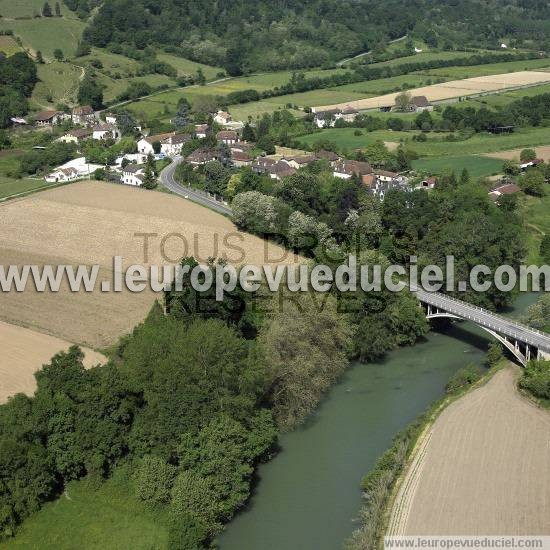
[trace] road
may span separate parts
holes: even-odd
[[[171,164],[164,168],[160,174],[160,180],[164,186],[174,193],[184,198],[209,208],[221,214],[228,216],[232,216],[232,210],[226,205],[209,197],[198,191],[186,186],[182,185],[175,180],[174,173],[177,167],[183,160],[182,156],[178,156],[173,159]]]

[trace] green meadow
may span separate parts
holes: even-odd
[[[86,481],[75,481],[68,484],[63,495],[55,501],[45,504],[43,508],[24,522],[18,535],[6,545],[0,544],[2,550],[19,548],[24,549],[39,548],[43,550],[72,550],[76,548],[88,550],[102,550],[108,548],[112,550],[148,550],[166,548],[168,544],[168,531],[164,513],[148,509],[132,495],[129,481],[123,477],[123,473],[117,472],[113,478],[95,488]]]
[[[64,103],[71,104],[75,101],[80,77],[83,69],[67,62],[54,62],[37,66],[39,80],[33,91],[32,98],[32,102],[36,108],[41,109],[49,108],[53,106],[57,103]]]
[[[472,155],[464,156],[425,157],[412,162],[412,165],[415,170],[435,175],[453,172],[458,175],[466,168],[471,176],[475,178],[489,176],[502,172],[503,161],[501,160],[488,157]]]
[[[21,46],[17,42],[12,36],[0,36],[0,52],[3,52],[8,57],[22,50]]]
[[[45,60],[53,60],[53,53],[55,49],[61,49],[65,57],[73,57],[78,43],[80,39],[86,23],[78,19],[68,18],[64,17],[60,18],[53,17],[51,18],[44,18],[16,20],[10,20],[0,19],[0,30],[12,30],[14,34],[20,37],[25,47],[33,52],[40,50]]]

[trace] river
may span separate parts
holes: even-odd
[[[354,521],[361,505],[360,481],[390,444],[393,436],[443,395],[445,385],[454,372],[471,362],[482,364],[489,341],[484,332],[469,323],[458,323],[443,332],[430,332],[425,340],[409,348],[402,348],[388,354],[384,361],[369,365],[354,364],[331,391],[306,425],[280,438],[281,452],[271,461],[258,469],[258,480],[248,506],[236,516],[219,539],[220,549],[228,550],[338,550],[357,525]],[[522,294],[508,314],[515,316],[536,300],[536,294]]]

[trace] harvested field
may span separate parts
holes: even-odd
[[[48,362],[56,353],[69,348],[71,344],[63,340],[21,327],[0,322],[0,346],[2,353],[0,357],[0,404],[5,403],[8,397],[17,393],[33,394],[36,386],[33,374],[44,364]],[[106,362],[106,358],[102,355],[84,347],[85,357],[84,363],[87,368]]]
[[[518,148],[520,149],[515,149],[493,153],[487,153],[486,156],[497,158],[504,160],[515,160],[519,162],[520,158],[520,154],[523,148]],[[550,162],[550,146],[544,146],[540,147],[531,147],[535,150],[537,157],[542,159],[546,162]]]
[[[435,102],[483,93],[489,93],[518,87],[550,82],[550,73],[542,71],[521,71],[513,73],[475,77],[461,80],[456,80],[409,90],[412,95],[425,95],[429,101]],[[394,105],[395,99],[399,92],[337,104],[315,107],[319,110],[335,108],[343,108],[349,106],[359,110],[375,109],[380,107]]]
[[[230,220],[196,204],[172,195],[98,182],[83,182],[47,191],[0,205],[0,256],[2,265],[37,264],[100,265],[98,281],[113,281],[113,256],[123,256],[123,264],[161,265],[177,263],[182,256],[193,255],[205,262],[210,256],[223,257],[232,264],[292,262],[292,256],[277,247],[250,235],[238,232]],[[32,327],[72,342],[84,344],[97,349],[114,343],[143,319],[159,295],[149,291],[138,293],[124,292],[102,292],[98,287],[92,292],[71,292],[65,280],[59,293],[27,291],[5,293],[0,298],[0,318],[8,322]],[[153,233],[145,259],[143,239],[135,233]],[[161,248],[162,238],[165,246]]]
[[[401,486],[392,511],[388,535],[547,535],[550,531],[550,444],[550,413],[539,408],[520,395],[516,388],[517,368],[511,366],[500,371],[485,385],[469,393],[446,408],[417,445],[414,458]]]

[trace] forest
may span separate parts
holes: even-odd
[[[28,100],[32,92],[37,81],[37,73],[35,64],[25,53],[19,52],[9,57],[3,58],[0,55],[0,128],[7,128],[11,123],[9,118],[26,115],[29,109]]]
[[[509,0],[505,2],[464,0],[417,0],[413,2],[394,0],[382,3],[376,0],[357,2],[346,0],[309,0],[305,2],[290,0],[276,4],[263,0],[256,2],[239,0],[228,5],[210,0],[193,1],[105,0],[85,31],[85,40],[98,47],[130,45],[138,49],[154,44],[178,49],[182,55],[196,61],[224,67],[231,76],[254,70],[274,70],[286,68],[301,68],[328,65],[343,57],[381,47],[389,41],[412,32],[431,46],[449,49],[471,47],[499,48],[501,37],[511,37],[515,46],[522,46],[526,40],[531,48],[542,50],[547,49],[550,16],[548,4],[541,1]],[[81,10],[84,3],[72,1],[66,5]]]

